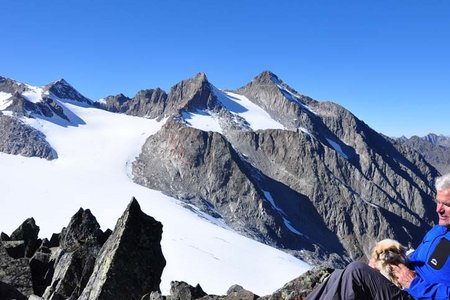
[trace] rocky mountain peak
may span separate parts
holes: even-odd
[[[200,72],[190,79],[184,80],[172,87],[168,96],[167,105],[165,108],[165,115],[178,115],[183,111],[190,111],[194,112],[198,110],[217,110],[221,108],[221,105],[212,91],[213,87],[208,81],[206,76],[204,73]]]
[[[71,85],[64,79],[60,79],[49,84],[44,87],[44,92],[50,92],[54,95],[62,100],[69,100],[85,104],[86,105],[91,105],[92,101],[80,93]]]
[[[264,71],[254,78],[253,82],[261,84],[273,83],[278,84],[281,82],[277,75],[268,70]]]

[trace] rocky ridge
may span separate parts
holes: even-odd
[[[63,126],[76,126],[83,124],[83,120],[78,117],[66,107],[66,103],[74,104],[84,106],[92,106],[92,101],[82,95],[63,79],[54,82],[42,87],[37,87],[31,86],[9,79],[0,76],[0,152],[17,155],[18,154],[29,157],[38,157],[51,160],[57,158],[57,153],[46,140],[45,135],[36,129],[30,126],[23,121],[27,118],[37,118],[47,120]]]
[[[408,146],[414,149],[424,156],[424,158],[434,166],[441,174],[445,174],[450,172],[450,137],[442,135],[430,134],[423,137],[413,136],[409,139],[405,137],[396,139],[399,143],[404,143]]]
[[[0,299],[13,299],[13,295],[17,299],[27,299],[32,296],[37,299],[139,299],[148,292],[158,292],[162,271],[166,263],[160,247],[162,224],[142,212],[137,201],[133,199],[119,220],[114,230],[102,232],[95,218],[89,210],[80,209],[72,218],[67,227],[50,239],[38,239],[39,228],[31,218],[27,220],[9,236],[5,233],[1,233],[0,246]]]
[[[39,228],[31,217],[9,236],[1,232],[0,247],[0,299],[26,299],[41,300],[54,299],[148,299],[185,300],[196,299],[211,300],[302,299],[333,270],[325,267],[320,267],[307,272],[270,295],[261,297],[237,285],[231,286],[226,295],[208,295],[199,284],[194,287],[182,281],[172,281],[169,295],[162,295],[159,288],[162,272],[166,262],[161,250],[162,224],[142,212],[137,201],[133,198],[113,230],[101,231],[96,219],[88,209],[80,209],[71,219],[67,227],[63,228],[60,234],[54,234],[51,239],[38,239]]]

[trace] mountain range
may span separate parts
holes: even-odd
[[[435,222],[433,181],[448,161],[431,159],[405,138],[396,139],[387,137],[375,131],[345,108],[333,102],[321,102],[299,93],[270,71],[264,71],[238,90],[219,90],[201,73],[175,84],[168,93],[158,88],[139,91],[132,99],[121,94],[93,101],[82,95],[65,80],[60,80],[39,88],[0,77],[0,152],[30,157],[17,159],[8,154],[0,156],[3,166],[0,182],[4,183],[2,206],[11,208],[3,211],[1,226],[14,227],[7,215],[19,208],[14,203],[22,195],[21,203],[32,206],[52,200],[55,207],[68,198],[75,203],[90,203],[104,211],[112,204],[107,197],[132,193],[162,192],[166,201],[173,201],[204,219],[247,237],[288,253],[312,265],[324,263],[337,267],[367,255],[375,241],[390,237],[412,247],[419,243],[424,234]],[[9,174],[15,170],[35,169],[33,179],[22,174]],[[63,185],[57,176],[47,174],[62,171],[68,174]],[[105,160],[126,146],[127,155]],[[39,175],[52,181],[33,184]],[[166,210],[163,225],[170,217]],[[93,131],[98,133],[86,139]],[[22,186],[28,190],[18,192]]]

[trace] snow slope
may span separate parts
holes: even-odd
[[[270,294],[311,267],[307,264],[285,253],[239,235],[217,220],[197,212],[195,208],[185,209],[177,200],[133,183],[130,177],[131,163],[138,154],[146,138],[160,129],[163,124],[152,120],[111,113],[97,109],[75,106],[66,102],[66,107],[83,120],[76,126],[61,126],[42,119],[25,119],[27,123],[42,131],[58,154],[58,159],[52,161],[36,158],[28,158],[0,153],[0,230],[9,234],[28,217],[34,217],[41,229],[40,237],[50,237],[53,232],[60,232],[61,228],[67,225],[71,217],[80,207],[89,208],[96,217],[103,229],[112,228],[134,195],[145,212],[163,223],[162,249],[167,261],[163,274],[161,286],[163,294],[168,294],[171,280],[185,281],[193,285],[199,283],[208,294],[224,294],[231,285],[238,284],[260,295]],[[195,119],[199,126],[205,126],[202,120]]]

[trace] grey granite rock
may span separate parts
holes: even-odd
[[[95,218],[89,210],[85,210],[81,208],[71,219],[67,227],[63,229],[60,235],[60,247],[49,259],[50,264],[48,270],[41,270],[40,275],[44,274],[41,278],[41,282],[47,283],[45,276],[46,272],[52,272],[52,277],[51,284],[47,287],[43,296],[44,299],[77,299],[86,285],[89,278],[91,276],[96,258],[102,245],[100,242],[102,235],[100,227]]]
[[[160,244],[162,233],[162,224],[142,212],[137,202],[134,198],[118,221],[112,234],[103,246],[96,260],[93,272],[79,299],[80,300],[87,299],[91,300],[96,299],[140,299],[145,295],[153,291],[159,291],[159,286],[161,279],[161,275],[166,262],[162,253]]]
[[[15,259],[10,257],[0,241],[0,282],[2,282],[17,289],[20,293],[26,296],[33,294],[32,277],[29,264],[29,258],[23,258]]]
[[[57,158],[57,154],[46,140],[44,134],[40,132],[16,118],[0,114],[0,152],[11,154],[27,156],[28,157],[38,157],[50,160]]]
[[[417,151],[424,156],[424,158],[438,170],[441,174],[445,174],[450,172],[450,137],[442,135],[430,134],[424,137],[414,136],[408,139],[404,137],[395,140],[400,143],[404,143],[410,147],[414,148]]]

